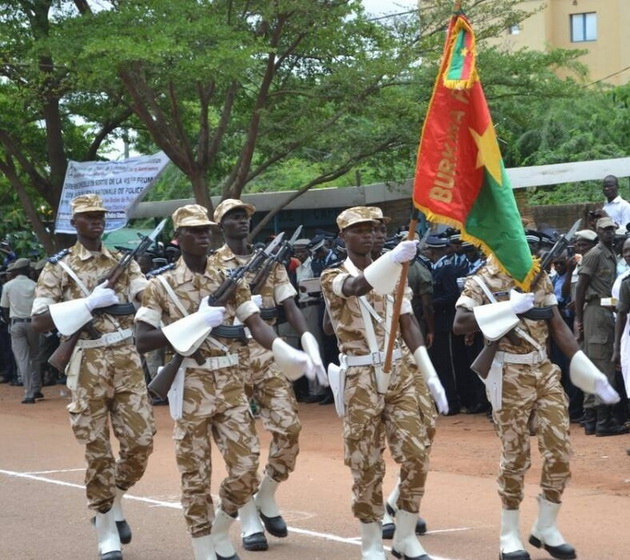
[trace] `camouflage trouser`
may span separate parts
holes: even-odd
[[[87,466],[85,477],[86,490],[89,508],[103,513],[110,509],[114,500],[116,487],[126,490],[141,478],[146,468],[149,456],[153,449],[153,436],[155,429],[152,409],[148,401],[147,390],[139,356],[129,340],[114,346],[84,349],[77,389],[72,393],[72,402],[67,406],[76,440],[85,446],[85,455]],[[120,444],[119,459],[115,460],[110,442],[109,421]]]
[[[569,460],[572,452],[569,436],[569,420],[565,393],[562,387],[560,368],[547,360],[535,366],[527,365],[505,364],[503,370],[502,410],[492,413],[502,445],[502,454],[498,479],[499,493],[504,509],[517,509],[523,498],[523,486],[525,473],[531,465],[528,419],[532,410],[536,412],[538,444],[543,461],[541,479],[542,494],[549,502],[560,503],[562,494],[570,476]]]
[[[606,376],[613,387],[615,386],[615,365],[611,360],[613,353],[615,322],[612,311],[593,302],[588,302],[584,309],[583,315],[584,337],[584,352],[591,360]],[[602,403],[600,399],[592,394],[584,393],[584,408],[592,408]]]
[[[298,417],[298,408],[291,384],[275,364],[272,352],[264,348],[254,341],[250,341],[249,345],[239,350],[239,366],[245,374],[245,388],[247,396],[258,404],[263,426],[272,435],[265,471],[272,479],[278,482],[285,481],[294,469],[299,451],[299,435],[302,427]]]
[[[212,469],[211,450],[211,436],[226,463],[227,477],[220,483],[219,494],[222,509],[230,515],[234,515],[239,508],[243,506],[258,487],[258,477],[259,443],[255,430],[254,422],[247,404],[243,401],[240,405],[228,408],[211,416],[177,421],[174,430],[177,462],[181,477],[182,496],[181,501],[188,530],[193,538],[210,534],[212,524],[214,520],[214,506],[210,490]]]
[[[409,359],[408,366],[414,376],[416,392],[421,421],[421,425],[424,432],[420,437],[424,442],[427,449],[427,456],[430,452],[430,448],[436,435],[436,427],[437,411],[425,381],[421,373],[413,361],[413,357]]]
[[[382,489],[382,483],[385,470],[382,442],[385,435],[393,458],[400,466],[400,496],[397,504],[400,509],[414,513],[418,512],[429,467],[426,430],[422,423],[414,377],[409,369],[399,361],[394,366],[388,392],[384,396],[377,393],[374,369],[370,367],[350,367],[347,372],[344,396],[346,411],[343,422],[345,464],[350,467],[353,479],[353,499],[352,508],[354,516],[364,522],[380,522],[384,513]]]

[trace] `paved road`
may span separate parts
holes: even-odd
[[[96,558],[96,537],[84,504],[82,447],[74,442],[65,411],[67,399],[60,395],[60,386],[43,388],[47,398],[35,405],[20,405],[20,389],[1,385],[0,398],[0,560],[77,560]],[[495,560],[498,556],[499,504],[494,482],[500,449],[491,424],[484,416],[461,415],[440,419],[426,495],[421,510],[428,523],[430,533],[420,538],[433,560]],[[269,552],[250,553],[241,549],[237,526],[232,531],[241,559],[277,560],[331,560],[360,559],[359,528],[350,511],[350,474],[343,464],[340,424],[332,406],[302,405],[300,414],[304,427],[297,472],[279,489],[279,499],[291,532],[287,539],[270,538]],[[630,458],[624,452],[630,444],[630,436],[607,438],[586,437],[577,429],[573,439],[575,453],[573,481],[567,491],[560,519],[561,531],[577,549],[579,560],[621,560],[628,559],[630,510]],[[134,532],[133,542],[124,549],[125,560],[193,560],[192,551],[179,506],[179,483],[171,436],[171,423],[166,407],[155,408],[158,432],[146,477],[132,489],[124,505]],[[524,542],[535,516],[539,460],[534,441],[534,463],[527,479],[526,498],[522,510],[522,532]],[[213,494],[224,472],[220,456],[214,456]],[[393,486],[397,470],[388,458],[386,492]],[[547,554],[528,547],[533,560],[550,558]],[[262,435],[264,449],[269,439]]]

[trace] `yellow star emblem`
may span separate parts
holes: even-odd
[[[478,148],[478,152],[476,164],[477,168],[484,166],[499,186],[503,186],[502,182],[501,163],[502,159],[493,125],[490,122],[481,136],[474,129],[469,129]]]

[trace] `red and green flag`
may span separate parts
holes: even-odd
[[[451,18],[440,69],[422,131],[417,159],[413,196],[414,205],[426,214],[429,221],[451,225],[461,230],[462,238],[480,246],[486,255],[494,255],[498,265],[511,276],[520,287],[527,290],[538,269],[538,264],[531,255],[520,216],[510,183],[504,167],[494,128],[476,67],[476,51],[475,36],[468,20],[458,8]]]

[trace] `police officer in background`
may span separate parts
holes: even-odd
[[[38,361],[39,341],[39,335],[32,328],[30,315],[35,293],[36,283],[29,277],[30,267],[30,259],[20,258],[10,264],[7,271],[12,277],[3,287],[0,303],[4,317],[10,326],[11,346],[17,366],[19,375],[23,381],[24,393],[22,404],[34,404],[36,400],[44,397],[41,391],[42,383],[40,366]]]

